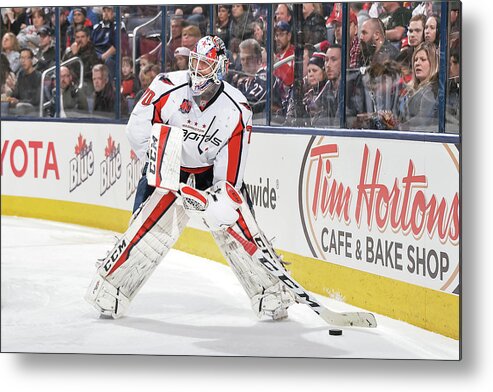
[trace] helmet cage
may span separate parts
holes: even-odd
[[[199,95],[205,91],[209,86],[211,82],[219,85],[227,71],[227,58],[224,52],[224,44],[216,37],[207,36],[202,39],[197,45],[195,50],[190,52],[189,61],[189,71],[191,82],[191,87],[193,95]],[[203,47],[205,49],[203,53],[198,53]],[[202,44],[201,43],[202,40],[206,40]]]

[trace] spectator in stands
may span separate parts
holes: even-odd
[[[174,12],[175,17],[176,16],[179,16],[183,18],[184,16],[184,12],[182,8],[178,7],[177,7]]]
[[[360,2],[352,2],[351,4],[350,2],[350,7],[357,16],[358,28],[357,36],[361,35],[361,29],[363,24],[366,20],[370,19],[370,16],[368,10],[365,6],[367,4]]]
[[[266,41],[266,32],[264,28],[264,24],[263,19],[258,19],[252,23],[253,37],[261,46],[261,47],[265,47]]]
[[[31,49],[27,48],[23,48],[20,52],[21,69],[18,74],[16,85],[11,97],[9,98],[10,106],[16,109],[14,113],[19,115],[26,114],[35,111],[40,101],[40,95],[41,73],[35,70],[33,63],[34,55]]]
[[[405,106],[400,129],[406,130],[438,132],[438,107],[437,103],[438,85],[438,56],[436,46],[431,43],[424,42],[417,47],[414,54],[412,67],[413,77],[407,96],[405,98]]]
[[[2,50],[1,52],[5,55],[9,62],[10,69],[16,74],[20,67],[20,47],[16,36],[11,32],[6,32],[2,38]]]
[[[275,14],[275,23],[284,22],[291,24],[292,20],[292,6],[289,4],[281,3],[276,7]]]
[[[321,42],[325,40],[327,34],[325,26],[325,21],[322,15],[316,10],[315,3],[303,3],[303,31],[304,43],[309,43],[314,45]]]
[[[456,127],[452,130],[459,130],[460,120],[460,52],[456,49],[452,49],[450,53],[449,73],[447,104],[447,123],[451,123]]]
[[[72,15],[73,19],[71,24],[68,26],[66,36],[67,40],[66,41],[66,48],[69,48],[75,41],[75,35],[76,31],[79,26],[90,28],[93,26],[91,21],[87,17],[87,10],[83,7],[76,7],[72,9]]]
[[[33,12],[31,17],[33,24],[27,26],[21,30],[17,36],[18,41],[21,48],[30,48],[33,52],[33,53],[37,51],[39,46],[39,37],[37,34],[38,29],[39,29],[48,22],[46,20],[46,15],[42,9],[38,9]]]
[[[189,63],[190,50],[187,48],[183,47],[179,47],[175,50],[174,54],[173,67],[173,71],[183,70],[187,70],[189,68],[188,61]]]
[[[312,121],[312,125],[335,126],[339,123],[339,89],[341,73],[341,56],[342,50],[340,46],[336,45],[328,47],[325,58],[325,71],[327,78],[327,82],[318,96],[316,97],[315,104],[318,109],[318,115],[313,117]]]
[[[96,50],[100,62],[106,64],[109,70],[111,79],[112,79],[115,73],[116,59],[116,48],[115,40],[117,24],[115,21],[115,16],[113,6],[102,6],[102,20],[94,26],[91,36],[91,40]],[[120,24],[121,34],[121,42],[122,54],[126,55],[126,33],[124,25],[122,21]]]
[[[286,22],[281,21],[276,24],[274,29],[275,55],[275,63],[276,63],[290,56],[294,55],[294,46],[291,42],[292,35],[291,30],[291,26]],[[294,82],[294,59],[278,67],[274,71],[274,76],[280,79],[285,86],[292,86]]]
[[[253,21],[252,15],[249,11],[249,4],[233,4],[231,10],[231,14],[232,18],[230,26],[230,41],[233,39],[238,39],[240,42],[253,36],[252,26],[251,25]]]
[[[267,88],[266,83],[267,81],[266,68],[262,66],[262,54],[261,47],[257,41],[252,38],[242,42],[239,47],[240,52],[239,53],[242,69],[242,73],[238,76],[234,82],[235,86],[244,94],[252,108],[254,115],[265,112],[265,103]]]
[[[385,30],[382,22],[377,18],[370,18],[363,24],[360,40],[362,60],[361,62],[362,66],[368,66],[376,62],[382,63],[387,60],[395,60],[399,53],[399,51],[386,39]]]
[[[115,111],[115,91],[112,84],[110,80],[108,67],[103,64],[98,64],[93,67],[92,72],[92,79],[94,91],[94,106],[93,110],[96,112],[106,112],[110,113]]]
[[[218,5],[217,11],[216,32],[215,30],[216,35],[220,37],[226,45],[227,49],[229,46],[230,25],[231,19],[231,6],[227,5]]]
[[[38,35],[40,39],[39,49],[36,55],[37,62],[35,68],[42,73],[42,72],[51,67],[55,65],[56,50],[54,46],[53,37],[54,32],[50,27],[45,25],[38,29]]]
[[[289,100],[287,111],[287,124],[300,125],[300,117],[304,119],[303,123],[307,126],[312,125],[312,121],[319,117],[322,110],[321,104],[321,100],[316,101],[318,96],[327,82],[327,78],[324,66],[325,62],[325,53],[321,52],[315,52],[309,60],[306,81],[304,78],[302,106],[300,104],[300,110],[296,110],[296,104],[292,96],[294,89],[291,89],[291,96]]]
[[[98,23],[101,19],[102,15],[102,7],[97,7],[85,6],[84,8],[86,12],[86,19],[90,20],[91,26],[87,26],[87,27],[91,27]],[[69,13],[68,18],[68,20],[71,24],[73,21],[73,10]]]
[[[361,77],[361,89],[359,97],[359,112],[357,115],[356,122],[351,125],[356,128],[386,130],[397,129],[400,110],[401,99],[404,89],[404,85],[401,81],[400,67],[397,62],[389,60],[382,63],[376,63],[369,67],[365,73]]]
[[[74,83],[73,75],[69,68],[65,66],[60,66],[60,88],[61,92],[60,99],[60,117],[64,118],[68,116],[67,111],[74,111],[87,112],[88,108],[87,98],[83,90],[78,88]],[[51,101],[50,114],[53,118],[55,114],[55,95],[53,92]]]
[[[20,31],[26,27],[30,24],[29,18],[26,11],[26,8],[19,7],[17,8],[7,8],[4,15],[4,20],[7,30],[17,36],[20,32]]]
[[[0,53],[0,78],[1,94],[1,98],[2,102],[8,102],[8,97],[12,96],[16,83],[17,79],[14,72],[10,68],[10,64],[7,58],[4,53]]]
[[[140,89],[140,85],[139,81],[133,72],[133,62],[131,58],[127,56],[123,56],[121,62],[121,94],[123,98],[129,98],[134,99],[137,93]]]
[[[177,48],[182,46],[182,33],[184,26],[185,28],[185,23],[184,19],[180,16],[172,16],[170,24],[170,31],[171,35],[166,46],[166,53],[167,69],[169,69],[173,61],[175,51]]]
[[[456,1],[452,1],[450,4],[450,18],[449,16],[450,24],[450,32],[451,34],[456,33],[460,33],[461,24],[460,17],[460,2]]]
[[[358,32],[358,20],[356,15],[351,9],[350,12],[349,34],[350,50],[349,48],[350,59],[349,64],[349,68],[356,68],[360,66],[361,56],[361,52],[360,43],[357,32]],[[342,34],[342,12],[340,12],[331,19],[331,17],[326,21],[334,26],[335,39],[335,43],[340,46],[342,46],[343,39]]]
[[[422,14],[414,15],[410,20],[409,25],[407,33],[407,40],[408,45],[401,49],[400,53],[397,58],[397,61],[409,68],[411,68],[412,61],[415,48],[419,46],[423,42],[425,38],[425,30],[426,16]]]
[[[188,48],[189,50],[193,50],[196,44],[200,39],[202,35],[201,34],[200,30],[197,26],[193,25],[191,25],[184,28],[183,27],[182,33],[182,37],[181,46],[184,47]]]
[[[308,73],[308,65],[310,60],[312,56],[316,51],[316,49],[314,45],[310,44],[305,44],[304,46],[303,59],[303,78],[305,79]]]
[[[383,2],[382,4],[385,11],[379,17],[383,23],[385,31],[385,36],[399,51],[401,47],[401,40],[405,37],[406,29],[412,16],[412,12],[408,9],[403,7],[400,2]]]
[[[160,72],[159,66],[155,64],[150,63],[141,68],[139,74],[139,78],[141,89],[136,95],[135,100],[137,103],[141,98],[142,96],[154,79]]]
[[[60,51],[61,54],[65,53],[67,41],[67,30],[70,25],[67,18],[70,12],[67,7],[60,7],[59,27],[60,37],[59,41]],[[54,11],[51,15],[51,26],[55,26],[56,14]]]
[[[82,61],[84,65],[84,73],[83,77],[87,94],[88,96],[92,90],[92,69],[99,61],[95,48],[90,40],[90,30],[82,25],[78,25],[75,32],[75,41],[70,46],[64,56],[63,61],[67,60],[74,57],[79,57]],[[70,69],[75,73],[79,66],[76,62],[70,65]]]
[[[194,14],[188,16],[186,19],[186,23],[189,25],[194,25],[198,27],[202,36],[206,35],[207,33],[208,21],[204,15],[203,13],[192,13]],[[200,9],[203,7],[196,7],[197,9],[200,8]]]
[[[150,64],[153,65],[155,64],[151,61],[151,56],[148,54],[143,54],[139,59],[139,68],[141,69],[145,67]]]
[[[337,44],[336,40],[335,31],[336,26],[333,22],[338,19],[342,21],[342,3],[334,3],[331,11],[325,23],[326,31],[326,36],[328,41],[330,45]],[[342,30],[341,34],[339,35],[342,36]]]
[[[430,42],[435,44],[438,48],[439,47],[440,39],[440,20],[438,16],[436,15],[432,15],[427,18],[425,26],[425,34],[424,38],[426,42]]]
[[[432,15],[435,14],[439,11],[440,3],[441,2],[433,1],[426,1],[425,4],[425,10],[424,14],[427,18],[428,17]]]

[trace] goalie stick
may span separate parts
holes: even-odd
[[[256,223],[254,218],[251,214],[248,206],[241,202],[240,206],[237,210],[239,214],[239,218],[237,222],[238,226],[246,238],[239,234],[231,227],[223,230],[235,239],[252,259],[259,262],[266,272],[279,280],[295,297],[298,303],[302,303],[307,305],[324,320],[329,324],[339,326],[352,326],[373,328],[377,326],[376,320],[373,314],[366,312],[355,312],[339,313],[331,310],[323,306],[297,282],[290,277],[282,262],[273,249],[267,246],[268,241],[265,237]],[[184,186],[179,193],[185,201],[184,205],[191,203],[189,208],[198,211],[205,211],[207,203],[205,196],[200,192],[190,187]],[[231,187],[225,187],[229,190],[228,194],[235,196],[239,199],[243,197]]]
[[[230,227],[226,231],[243,247],[248,254],[258,260],[267,271],[278,278],[295,296],[298,302],[307,305],[325,321],[329,324],[339,326],[350,326],[375,328],[377,325],[376,319],[372,313],[364,312],[346,312],[340,313],[331,310],[322,305],[299,284],[291,277],[287,273],[277,260],[273,259],[271,254],[267,250],[265,246],[264,241],[260,235],[253,235],[254,243],[244,238]]]

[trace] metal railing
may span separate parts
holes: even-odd
[[[44,82],[47,74],[55,70],[57,65],[55,65],[45,70],[42,74],[41,80],[40,97],[40,102],[39,117],[43,117],[44,105]],[[73,57],[61,63],[60,67],[77,61],[80,65],[80,71],[79,84],[78,89],[82,88],[83,84],[84,66],[82,60],[78,57]]]
[[[138,26],[133,29],[132,44],[132,52],[133,70],[134,75],[136,72],[136,65],[137,49],[136,47],[137,33],[140,29],[152,23],[156,20],[161,17],[162,11],[160,11],[155,17],[146,22],[141,25]]]

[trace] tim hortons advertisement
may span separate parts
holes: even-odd
[[[299,179],[299,210],[304,233],[313,257],[330,262],[449,293],[460,294],[459,269],[460,208],[459,191],[459,153],[455,145],[448,144],[415,142],[397,143],[390,140],[364,140],[348,138],[313,137],[308,144],[301,167]]]

